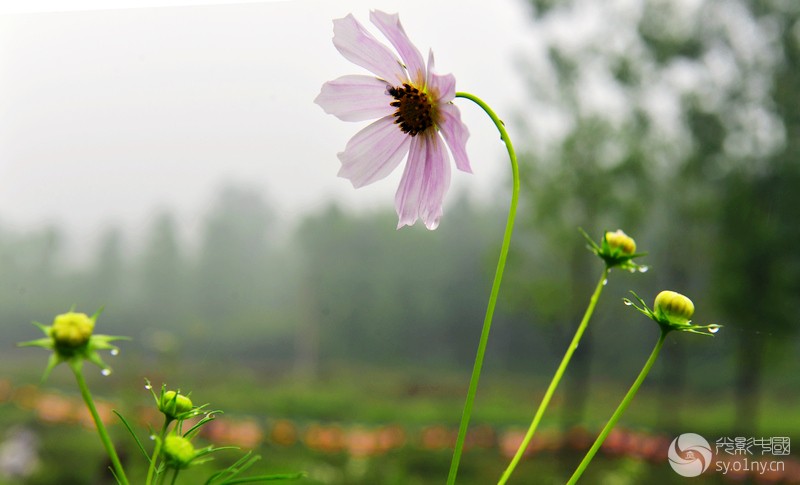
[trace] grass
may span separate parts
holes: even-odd
[[[142,387],[147,376],[157,385],[166,378],[169,385],[191,392],[196,403],[209,402],[212,408],[225,410],[224,419],[250,418],[265,424],[278,419],[289,419],[300,427],[315,423],[371,428],[392,423],[408,430],[408,445],[376,456],[355,457],[343,452],[323,452],[300,445],[279,446],[266,442],[255,451],[265,457],[255,470],[260,473],[306,470],[310,476],[302,484],[440,484],[447,475],[450,451],[423,449],[418,442],[419,431],[434,424],[455,430],[468,378],[462,373],[350,365],[330,366],[317,382],[295,379],[288,373],[269,372],[254,365],[221,366],[217,363],[185,362],[167,377],[147,371],[149,363],[127,354],[125,360],[114,361],[116,373],[106,379],[97,375],[89,383],[97,397],[109,400],[128,417],[153,404],[151,396]],[[31,484],[86,483],[102,471],[102,448],[93,433],[77,425],[56,425],[39,423],[33,410],[21,408],[12,393],[7,401],[0,401],[0,437],[13,426],[25,425],[40,434],[40,459],[45,466],[28,482],[6,482]],[[663,429],[663,391],[646,383],[620,424],[625,428],[669,436],[684,432],[695,432],[710,438],[730,435],[735,424],[735,405],[729,392],[705,392],[692,388],[686,389],[680,402],[678,429]],[[476,402],[473,426],[487,425],[498,433],[526,426],[545,386],[544,379],[490,372],[485,375]],[[684,483],[663,463],[655,465],[629,457],[600,456],[585,475],[584,483]],[[768,395],[763,396],[759,430],[753,430],[752,436],[800,436],[799,395]],[[13,393],[60,390],[67,396],[79,397],[65,369],[57,369],[46,383],[38,386],[43,359],[27,358],[22,362],[2,362]],[[513,483],[563,483],[583,454],[564,449],[540,454],[521,463]],[[459,484],[482,484],[496,481],[508,461],[496,447],[474,448],[465,453]],[[617,404],[629,382],[592,382],[583,422],[592,433],[599,429]],[[564,403],[558,393],[542,424],[542,431],[559,429]],[[124,451],[132,462],[143,462],[119,426],[110,426],[118,443],[126,443]],[[214,467],[207,465],[187,473],[188,483],[200,482]],[[702,484],[723,483],[717,475],[692,482]],[[241,456],[233,452],[216,458],[221,462]],[[143,470],[132,468],[130,474],[134,483]],[[147,429],[141,429],[140,437],[147,437]]]

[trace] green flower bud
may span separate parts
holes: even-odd
[[[605,232],[600,244],[595,243],[581,228],[581,232],[589,245],[589,249],[605,262],[607,269],[616,268],[624,269],[633,272],[635,271],[644,272],[648,270],[647,266],[642,266],[634,262],[634,259],[645,255],[645,253],[636,253],[637,246],[634,240],[620,229],[614,232],[608,231]]]
[[[83,313],[69,312],[55,316],[54,322],[50,330],[50,334],[57,348],[76,349],[86,344],[91,338],[95,323],[89,316]]]
[[[176,419],[183,415],[190,412],[193,408],[193,403],[189,398],[175,391],[170,390],[163,393],[158,404],[159,410],[171,419]]]
[[[164,439],[163,450],[168,465],[178,469],[187,467],[195,458],[197,454],[190,440],[182,436],[174,434],[170,434]]]
[[[640,305],[626,298],[622,300],[625,304],[631,306],[657,323],[664,332],[675,330],[706,335],[716,334],[722,326],[717,324],[703,325],[691,324],[691,318],[694,312],[694,304],[688,297],[673,291],[662,291],[656,297],[654,303],[654,310],[650,309],[644,301],[635,293],[630,291]]]
[[[636,246],[634,239],[627,235],[619,228],[616,232],[605,232],[605,238],[611,250],[617,249],[626,255],[630,255],[635,254]]]
[[[680,325],[686,324],[690,321],[694,311],[694,306],[692,302],[688,297],[673,291],[662,291],[655,297],[654,308],[656,316]]]
[[[117,340],[126,340],[127,337],[112,336],[93,333],[95,323],[102,310],[98,310],[95,314],[90,317],[85,314],[71,311],[56,316],[53,325],[46,326],[38,322],[31,322],[42,331],[46,337],[30,341],[20,343],[19,346],[34,346],[53,351],[44,373],[43,380],[47,378],[52,369],[62,362],[66,362],[77,366],[84,360],[91,362],[100,367],[104,376],[110,374],[111,370],[103,361],[98,353],[99,350],[110,350],[113,356],[120,350],[110,342]]]

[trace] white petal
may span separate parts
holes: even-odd
[[[470,134],[468,129],[461,120],[459,108],[454,105],[449,103],[439,106],[440,113],[443,118],[439,125],[439,129],[451,152],[455,161],[456,167],[460,170],[468,173],[472,173],[472,171],[466,149],[466,143]]]
[[[395,124],[393,116],[387,116],[376,121],[358,132],[347,144],[344,152],[337,154],[343,166],[338,171],[339,176],[349,179],[355,188],[370,184],[385,177],[397,167],[408,151],[411,142],[410,137],[401,131],[399,126]]]
[[[370,19],[389,40],[398,52],[406,67],[409,77],[415,85],[422,86],[426,79],[426,73],[424,61],[422,55],[409,39],[402,26],[399,19],[399,15],[395,14],[388,14],[378,10],[370,12]]]
[[[326,112],[335,116],[344,121],[360,121],[384,117],[393,113],[397,109],[389,105],[394,100],[387,92],[387,82],[370,76],[348,75],[323,84],[321,91],[314,102],[320,105]]]
[[[345,58],[354,63],[369,70],[379,77],[395,85],[399,85],[406,81],[407,77],[403,66],[391,50],[372,36],[350,13],[349,15],[343,18],[334,20],[334,34],[333,41],[334,45]]]

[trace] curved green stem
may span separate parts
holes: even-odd
[[[74,373],[82,396],[85,403],[90,412],[101,440],[110,458],[117,480],[123,485],[128,485],[128,481],[121,463],[108,433],[99,415],[88,387],[82,373],[82,361],[70,362],[70,366]]]
[[[499,258],[491,291],[468,390],[463,410],[458,434],[447,482],[450,485],[455,483],[457,473],[469,423],[479,380],[495,307],[504,270],[513,229],[519,195],[520,180],[516,156],[513,146],[503,123],[488,105],[479,98],[468,93],[457,92],[456,97],[464,98],[472,101],[485,111],[492,120],[499,131],[507,149],[511,163],[513,184],[510,206]]]
[[[561,361],[543,397],[527,432],[514,457],[498,482],[498,485],[505,484],[513,472],[528,447],[556,389],[559,384],[575,350],[576,350],[595,308],[606,282],[609,272],[608,266],[606,266],[603,271],[601,276],[591,297],[588,306],[576,332]]]
[[[599,435],[591,448],[587,453],[570,479],[567,485],[572,485],[576,483],[583,473],[617,422],[633,399],[642,383],[648,374],[656,360],[664,342],[666,336],[670,330],[669,328],[662,328],[659,338],[651,354],[637,378]]]
[[[170,418],[165,418],[165,421],[159,434],[156,440],[156,442],[152,456],[150,460],[150,464],[148,468],[147,478],[146,481],[146,485],[151,485],[156,467],[156,464],[160,455],[162,445],[167,432],[168,426],[170,422]]]

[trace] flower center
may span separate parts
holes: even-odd
[[[429,98],[427,93],[422,92],[417,88],[406,83],[399,87],[388,87],[387,92],[396,100],[389,104],[398,109],[394,114],[396,124],[399,124],[402,131],[412,136],[415,136],[433,126],[433,106]]]

